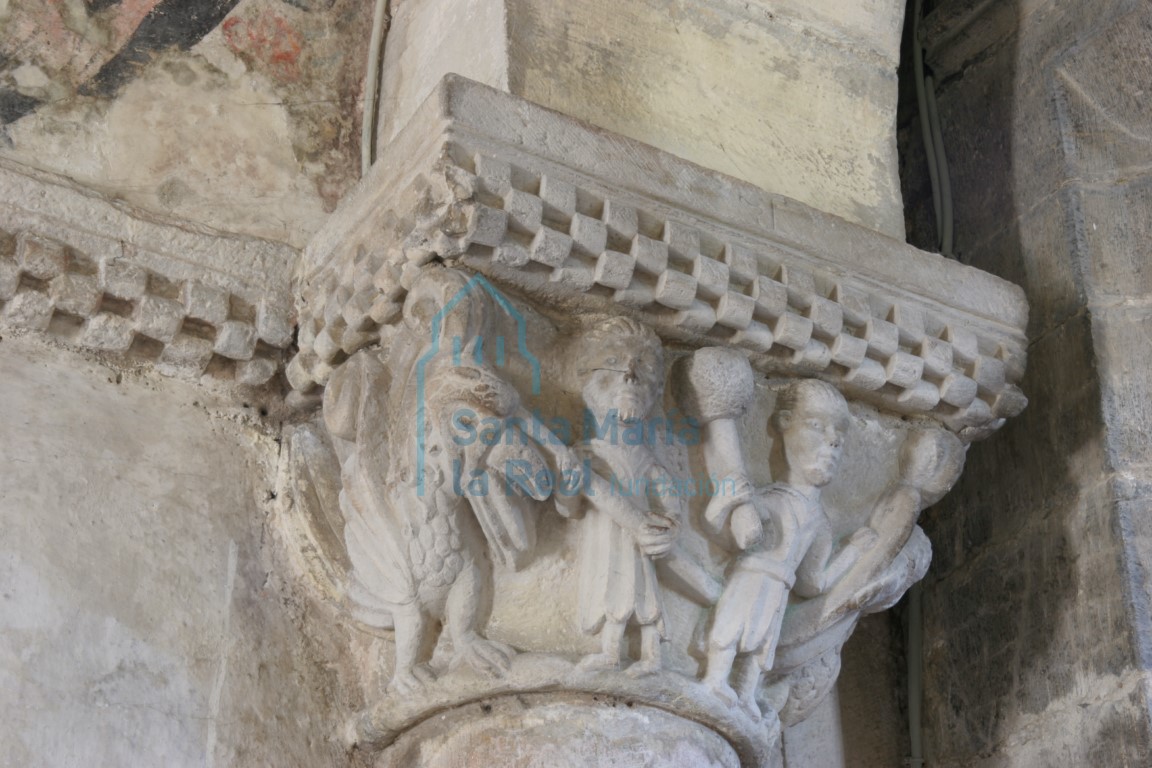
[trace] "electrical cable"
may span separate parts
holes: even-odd
[[[389,0],[376,0],[373,14],[372,31],[369,48],[364,91],[361,142],[361,177],[365,176],[375,160],[376,124],[379,100],[380,74],[386,30],[389,25],[388,4]]]

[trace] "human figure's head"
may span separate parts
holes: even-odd
[[[622,316],[614,316],[598,324],[585,339],[586,356],[579,370],[584,380],[582,393],[586,406],[600,420],[614,412],[621,422],[630,423],[646,418],[662,395],[664,370],[662,345],[653,331],[634,319]]]
[[[825,486],[833,479],[841,461],[844,441],[850,422],[850,415],[844,397],[831,385],[814,379],[802,379],[789,384],[778,396],[772,423],[779,434],[788,476],[785,480],[794,485],[818,488]]]

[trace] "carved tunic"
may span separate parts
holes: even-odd
[[[580,565],[580,621],[582,629],[591,634],[598,632],[606,620],[623,624],[633,617],[638,625],[657,624],[659,632],[663,635],[662,602],[652,559],[642,554],[631,531],[622,527],[592,499],[587,500],[587,514],[583,526]],[[610,481],[612,492],[622,496],[636,508],[646,513],[651,510],[649,484],[663,474],[651,450],[644,447],[615,445],[604,441],[593,441],[588,450],[593,471]]]
[[[774,542],[746,551],[737,557],[730,571],[727,585],[716,606],[710,643],[717,648],[736,646],[739,653],[763,652],[768,659],[774,655],[776,641],[779,636],[788,594],[796,580],[796,569],[827,522],[820,504],[789,485],[774,484],[759,492],[756,505],[764,524],[766,537],[775,537]]]

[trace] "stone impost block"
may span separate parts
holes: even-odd
[[[1018,288],[978,270],[929,254],[781,196],[461,78],[448,77],[383,152],[379,162],[307,251],[301,270],[303,320],[315,325],[315,335],[300,333],[301,360],[292,380],[308,388],[324,379],[341,356],[371,344],[385,332],[350,318],[395,324],[406,295],[425,269],[442,265],[467,267],[556,313],[627,312],[653,325],[666,340],[687,345],[723,344],[744,349],[756,367],[782,375],[819,375],[857,398],[898,413],[924,415],[967,432],[980,417],[996,424],[995,402],[1014,410],[1019,400],[1010,391],[1024,374],[1026,305]],[[396,221],[418,222],[394,243],[366,243],[364,233],[385,232]],[[443,179],[442,183],[411,183],[400,169],[421,169],[421,179]],[[384,253],[384,264],[364,263],[360,253]],[[418,262],[396,256],[415,249],[422,255]],[[361,292],[370,284],[377,295],[369,304]],[[475,175],[477,184],[456,183]],[[427,189],[439,190],[430,203]]]

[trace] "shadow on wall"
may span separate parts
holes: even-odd
[[[1138,4],[1112,0],[1095,5],[1071,3],[1025,16],[1020,0],[978,4],[969,0],[939,0],[923,24],[929,63],[935,70],[945,145],[951,165],[958,259],[1023,286],[1031,306],[1029,365],[1022,387],[1032,404],[993,438],[971,448],[966,473],[952,493],[921,520],[936,549],[932,568],[924,583],[924,735],[929,766],[1140,765],[1141,738],[1117,745],[1118,735],[1138,733],[1131,721],[1140,707],[1083,710],[1103,686],[1114,692],[1118,675],[1138,667],[1131,634],[1104,440],[1101,385],[1077,233],[1082,217],[1070,187],[1072,150],[1060,106],[1061,56],[1052,40],[1075,48]],[[912,244],[931,250],[935,242],[934,216],[913,92],[902,76],[899,134],[908,237]]]

